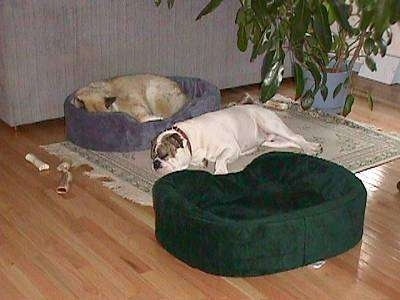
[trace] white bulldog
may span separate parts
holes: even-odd
[[[153,161],[153,169],[163,174],[188,168],[191,165],[198,166],[205,165],[210,161],[215,163],[215,174],[228,174],[227,164],[237,160],[240,156],[252,153],[260,146],[276,148],[287,148],[291,147],[300,148],[305,154],[314,155],[323,151],[320,144],[306,141],[303,136],[296,134],[290,130],[276,114],[260,105],[249,104],[235,106],[202,115],[176,124],[170,129],[163,132],[152,141],[151,157]]]

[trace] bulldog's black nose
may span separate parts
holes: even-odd
[[[154,161],[153,162],[153,166],[154,170],[156,170],[160,168],[161,168],[161,163],[158,159]]]

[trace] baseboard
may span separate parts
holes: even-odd
[[[400,85],[396,84],[392,85],[385,84],[371,79],[364,78],[355,74],[352,79],[352,91],[355,96],[362,97],[366,98],[370,93],[372,95],[374,100],[391,106],[397,109],[400,109]]]

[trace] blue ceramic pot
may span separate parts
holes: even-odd
[[[322,96],[320,90],[316,95],[312,107],[319,109],[326,112],[334,114],[338,113],[342,113],[346,98],[350,91],[349,86],[342,87],[339,93],[333,98],[333,93],[335,89],[340,83],[344,83],[350,73],[346,72],[340,72],[338,73],[327,73],[327,81],[328,95],[325,101]],[[309,70],[304,72],[305,85],[305,89],[314,89],[314,80]]]

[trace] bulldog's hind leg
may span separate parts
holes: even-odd
[[[261,146],[265,147],[274,148],[296,148],[301,149],[301,147],[296,143],[295,142],[284,139],[278,136],[276,136],[271,140],[267,140],[263,142]]]
[[[317,143],[309,142],[302,136],[293,132],[290,128],[286,126],[280,118],[274,113],[270,111],[266,111],[267,113],[260,116],[262,118],[257,121],[258,126],[267,134],[271,134],[275,135],[277,140],[279,137],[279,143],[277,143],[275,147],[279,145],[282,147],[288,145],[292,146],[297,145],[297,148],[302,148],[303,152],[310,155],[314,155],[318,154],[322,152],[322,148],[321,144]],[[284,140],[288,143],[283,143]],[[266,146],[268,146],[265,142]]]

